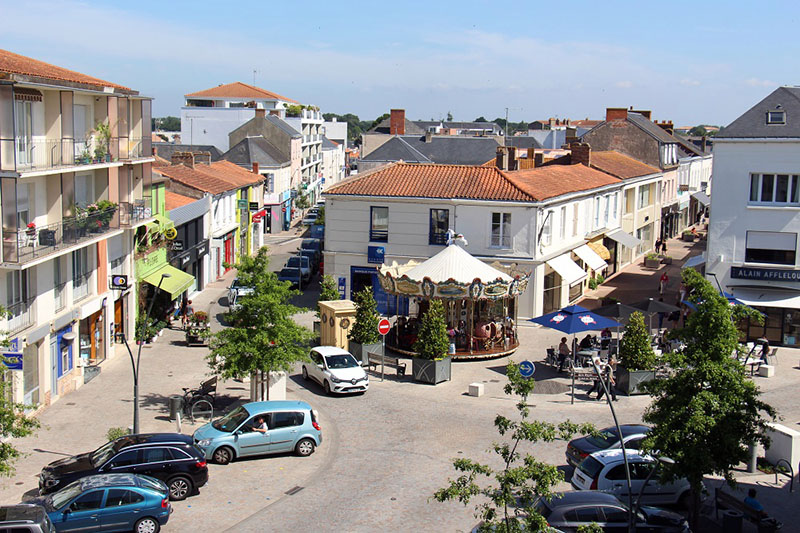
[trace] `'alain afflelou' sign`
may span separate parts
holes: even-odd
[[[744,267],[738,267],[732,266],[730,276],[732,278],[765,281],[780,281],[800,283],[800,270],[771,269]]]

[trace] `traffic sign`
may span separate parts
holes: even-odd
[[[534,375],[535,369],[534,364],[527,360],[522,362],[518,364],[520,375],[525,378],[529,378]]]
[[[378,332],[382,335],[386,335],[389,331],[391,326],[389,320],[385,318],[381,319],[378,325]]]

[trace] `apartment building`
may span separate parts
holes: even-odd
[[[99,364],[124,348],[115,343],[124,332],[131,340],[136,311],[137,282],[133,274],[133,241],[137,228],[153,220],[151,165],[151,100],[132,89],[0,49],[0,204],[2,232],[0,300],[9,312],[8,318],[0,321],[0,329],[8,333],[11,352],[20,363],[5,378],[11,380],[14,399],[36,408],[51,404],[95,375]],[[111,275],[128,275],[128,289],[110,290]]]

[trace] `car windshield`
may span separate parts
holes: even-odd
[[[138,478],[140,486],[144,488],[148,488],[159,492],[166,493],[168,490],[166,486],[160,481],[156,479],[149,476],[139,474]]]
[[[337,355],[332,355],[325,358],[329,369],[337,369],[350,368],[358,366],[357,362],[353,356],[349,354],[341,354]]]
[[[238,407],[221,418],[212,422],[212,427],[220,431],[231,433],[243,422],[249,417],[249,413],[242,406]]]
[[[81,480],[76,481],[71,483],[51,496],[50,501],[54,509],[60,509],[70,502],[73,499],[82,493]]]
[[[304,256],[302,257],[297,256],[293,256],[288,259],[287,266],[290,267],[298,268],[302,266],[307,266],[308,262],[308,258]]]
[[[109,460],[116,452],[115,445],[115,441],[110,441],[93,452],[90,457],[90,460],[95,467],[100,466]]]
[[[304,249],[315,250],[318,248],[317,241],[314,239],[304,239],[301,243],[301,249]]]
[[[599,461],[592,456],[588,456],[578,465],[578,469],[582,472],[587,475],[590,480],[593,480],[602,469],[603,469],[604,465]]]
[[[602,431],[596,436],[591,436],[587,437],[587,442],[600,449],[606,449],[617,443],[619,439],[616,431],[607,430]]]
[[[299,275],[299,269],[295,267],[286,267],[281,270],[279,276],[295,277]]]
[[[234,279],[231,286],[232,288],[236,288],[240,286],[240,283],[238,278]]]

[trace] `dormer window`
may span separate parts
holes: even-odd
[[[786,123],[785,116],[785,111],[780,109],[769,111],[767,113],[767,125],[782,125]]]

